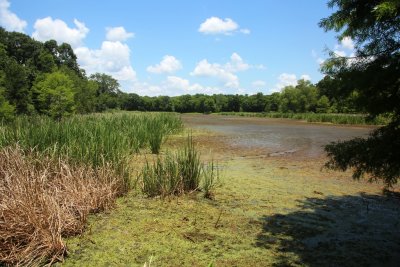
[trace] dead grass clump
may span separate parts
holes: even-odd
[[[44,157],[33,151],[25,153],[18,147],[8,147],[0,150],[0,264],[13,265],[34,266],[61,260],[66,252],[66,247],[61,237],[82,233],[89,213],[101,211],[112,205],[117,195],[121,194],[124,187],[122,180],[115,173],[110,166],[94,168],[86,166],[71,165],[63,160]]]

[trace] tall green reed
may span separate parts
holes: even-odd
[[[190,192],[199,190],[204,191],[204,197],[213,198],[213,192],[220,179],[218,167],[213,161],[207,164],[201,162],[199,153],[196,149],[192,137],[188,136],[185,146],[175,153],[168,153],[163,157],[158,156],[156,160],[152,162],[146,161],[141,173],[142,189],[143,193],[150,197],[160,196],[165,197],[172,195],[181,195]]]
[[[73,162],[89,164],[95,167],[109,163],[126,178],[130,174],[127,170],[129,163],[129,156],[143,148],[150,147],[153,153],[158,153],[162,142],[168,134],[174,133],[182,128],[182,123],[179,117],[175,114],[151,113],[136,113],[123,112],[112,114],[97,114],[73,116],[59,121],[55,121],[47,117],[31,117],[23,116],[16,118],[13,122],[0,126],[0,147],[11,145],[18,143],[21,148],[25,150],[34,149],[42,153],[58,157],[63,157]],[[161,141],[158,145],[157,150],[153,150],[150,141],[161,137]]]

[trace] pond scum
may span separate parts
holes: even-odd
[[[132,188],[132,155],[144,150],[153,153],[158,153],[167,136],[181,130],[183,126],[179,117],[174,114],[152,113],[118,113],[75,116],[58,121],[45,117],[19,117],[13,123],[0,125],[0,265],[13,265],[34,266],[62,260],[67,250],[62,238],[83,233],[88,214],[101,211],[111,206],[117,197],[122,195]],[[185,164],[190,163],[200,164],[197,155],[190,143],[179,159]],[[212,172],[206,172],[204,165],[202,170],[208,178],[216,175]],[[194,157],[184,163],[185,153]],[[186,170],[179,163],[174,167]],[[189,171],[201,167],[189,166]],[[145,172],[152,171],[148,164]],[[191,190],[196,189],[196,184]],[[212,186],[208,185],[207,190]]]

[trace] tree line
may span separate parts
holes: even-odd
[[[309,81],[299,80],[297,86],[288,86],[283,88],[281,92],[277,92],[267,95],[260,92],[253,95],[223,94],[206,95],[202,94],[189,95],[189,94],[174,97],[164,96],[151,97],[145,96],[142,97],[133,93],[121,93],[119,99],[120,100],[118,108],[126,110],[169,111],[182,112],[180,113],[193,112],[207,113],[218,112],[278,112],[301,113],[313,112],[316,113],[351,113],[362,112],[363,110],[356,106],[354,94],[347,98],[337,98],[333,92],[333,82],[328,76],[315,85]]]
[[[31,115],[38,114],[47,115],[57,119],[76,113],[80,114],[104,111],[110,109],[152,111],[199,112],[203,113],[220,112],[306,112],[337,113],[358,112],[363,111],[356,107],[353,96],[345,98],[337,98],[335,82],[328,76],[315,85],[308,81],[300,80],[296,86],[287,86],[281,91],[266,96],[262,92],[252,95],[224,94],[204,95],[206,94],[186,95],[173,97],[165,96],[150,97],[121,91],[118,81],[105,73],[96,73],[88,76],[85,71],[79,67],[76,56],[70,45],[66,43],[59,44],[54,40],[40,42],[23,33],[9,32],[0,27],[0,119],[10,119],[20,114]]]

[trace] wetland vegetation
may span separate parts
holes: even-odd
[[[302,79],[274,94],[235,95],[231,94],[164,96],[151,97],[122,92],[117,80],[104,73],[87,74],[79,66],[72,45],[51,40],[40,42],[23,33],[0,31],[0,266],[38,266],[45,265],[68,266],[156,266],[397,266],[400,261],[400,202],[398,180],[400,176],[399,41],[400,1],[388,0],[369,1],[331,0],[328,6],[336,8],[332,15],[320,21],[320,27],[338,32],[340,40],[351,38],[355,47],[354,58],[342,57],[332,53],[322,66],[325,77],[315,84]]]

